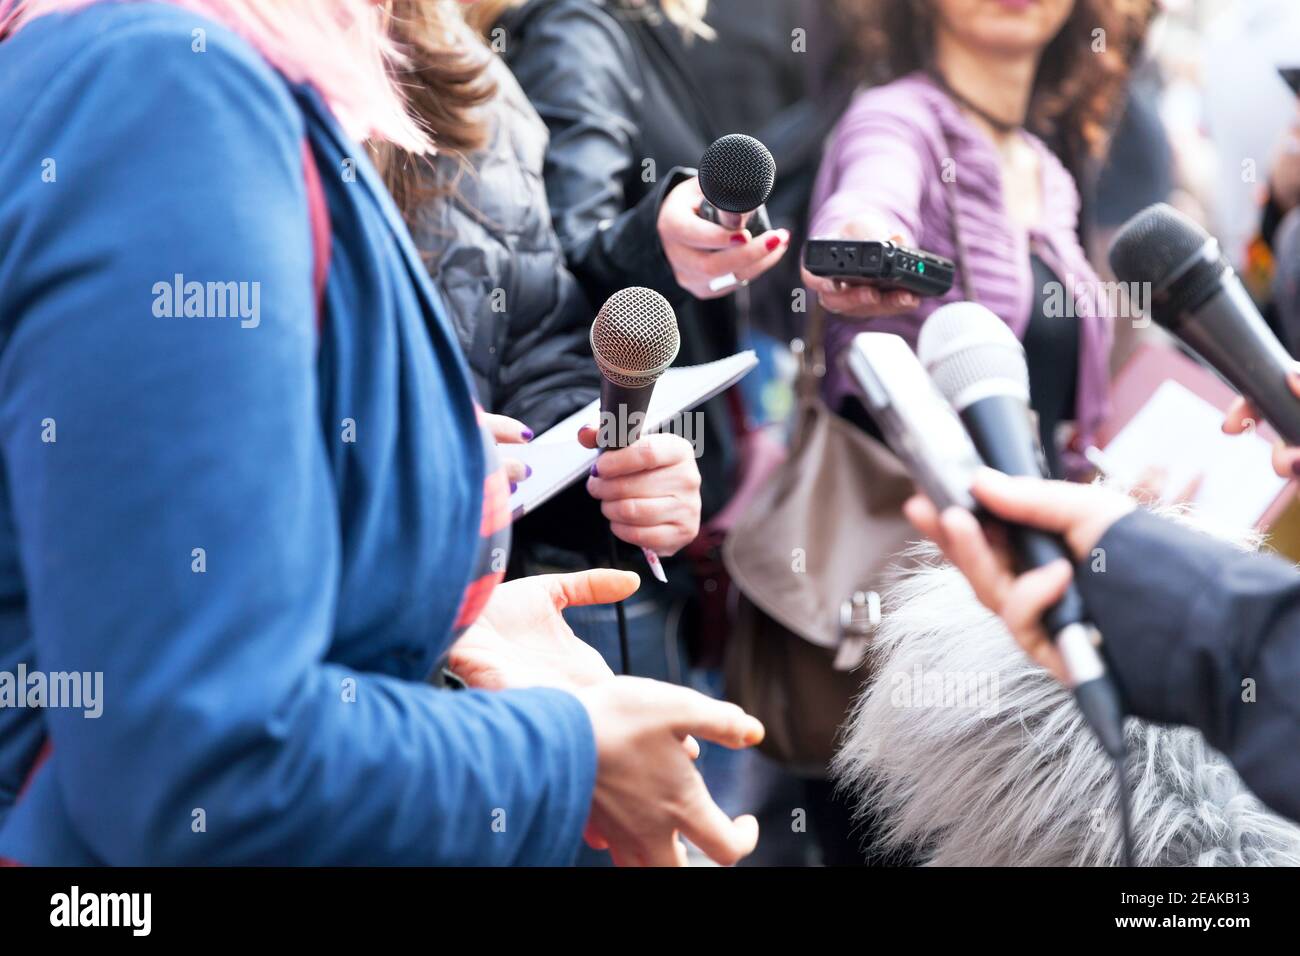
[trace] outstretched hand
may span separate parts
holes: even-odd
[[[613,673],[598,652],[575,635],[561,614],[565,608],[615,603],[635,593],[641,581],[635,573],[609,569],[595,569],[576,573],[533,576],[498,585],[478,619],[451,648],[449,663],[452,670],[470,687],[495,690],[542,686],[573,690],[613,677]]]
[[[1072,563],[1063,559],[1017,576],[1011,552],[998,534],[992,542],[971,512],[953,506],[940,514],[926,497],[916,496],[905,503],[904,512],[915,527],[935,542],[969,582],[978,600],[1001,618],[1028,656],[1064,683],[1068,679],[1064,661],[1040,622],[1045,612],[1063,596],[1073,577]],[[1076,561],[1089,554],[1108,528],[1137,506],[1131,497],[1100,486],[1013,477],[982,468],[972,488],[975,497],[992,514],[1007,521],[1060,534]]]

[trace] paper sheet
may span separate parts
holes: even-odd
[[[595,400],[526,445],[509,445],[501,452],[532,467],[532,475],[519,485],[509,502],[515,520],[532,511],[578,480],[588,475],[599,454],[599,450],[587,449],[577,442],[577,433],[583,425],[599,426],[599,401]],[[642,432],[646,434],[661,430],[664,426],[737,382],[757,365],[756,353],[747,350],[711,363],[669,369],[656,384]],[[684,421],[687,440],[699,440],[697,425],[692,435],[693,416],[687,415]]]
[[[1210,519],[1237,527],[1255,526],[1287,483],[1271,470],[1271,445],[1253,432],[1233,437],[1222,433],[1223,412],[1179,383],[1167,379],[1104,450],[1104,468],[1114,478],[1129,485],[1136,484],[1150,467],[1160,468],[1167,474],[1162,501],[1171,502],[1198,477],[1200,488],[1190,501]]]

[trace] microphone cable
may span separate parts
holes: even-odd
[[[1127,773],[1127,750],[1123,724],[1124,713],[1117,688],[1109,674],[1082,683],[1074,688],[1074,696],[1085,721],[1091,728],[1105,752],[1111,757],[1118,789],[1123,865],[1128,868],[1134,866],[1131,806]]]
[[[620,660],[620,673],[624,676],[630,676],[630,660],[628,626],[624,601],[615,602]],[[609,561],[611,569],[619,570],[618,551],[618,541],[611,527],[608,534],[609,546]]]
[[[1131,809],[1131,799],[1128,784],[1126,761],[1126,753],[1114,759],[1115,776],[1117,784],[1120,816],[1122,865],[1127,868],[1135,867]]]

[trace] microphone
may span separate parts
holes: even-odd
[[[914,482],[940,511],[955,506],[974,512],[979,507],[969,491],[974,477],[983,463],[956,411],[935,385],[906,341],[896,334],[863,331],[855,336],[841,363],[852,378],[861,399],[886,440],[886,444],[906,466]]]
[[[765,206],[775,183],[776,165],[771,153],[759,140],[745,134],[731,134],[719,138],[707,148],[699,164],[698,181],[705,200],[700,209],[700,217],[736,231],[752,226],[755,235],[771,230],[771,225]]]
[[[1290,446],[1300,444],[1300,404],[1285,379],[1295,362],[1267,325],[1215,240],[1200,226],[1168,205],[1156,204],[1139,213],[1123,226],[1110,247],[1109,260],[1116,277],[1126,283],[1140,283],[1151,286],[1151,317],[1193,350],[1248,400]]]
[[[590,331],[591,349],[602,378],[600,424],[595,444],[602,449],[617,449],[633,444],[639,437],[657,381],[677,357],[680,347],[680,338],[675,313],[668,301],[656,291],[642,287],[632,287],[617,292],[606,301],[596,316]],[[623,607],[617,604],[622,672],[628,673],[629,656]],[[658,555],[647,547],[641,550],[656,580],[666,584],[667,578]],[[611,536],[611,558],[614,545]]]
[[[1010,476],[1048,477],[1035,420],[1029,405],[1029,381],[1023,346],[1006,324],[985,307],[968,301],[940,307],[921,327],[916,354],[939,389],[959,415],[985,464]],[[1108,753],[1121,759],[1124,751],[1121,703],[1099,651],[1101,635],[1089,619],[1081,594],[1073,582],[1061,599],[1044,614],[1043,624],[1062,655],[1079,707]],[[1008,525],[1009,537],[1021,572],[1071,557],[1063,541],[1056,535],[1032,528]]]
[[[600,426],[596,446],[605,449],[623,448],[634,443],[639,436],[656,382],[676,358],[681,344],[676,317],[669,302],[656,291],[641,287],[631,287],[615,293],[602,306],[591,327],[590,345],[602,378]]]

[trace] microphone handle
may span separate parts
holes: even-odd
[[[976,400],[961,412],[961,417],[983,460],[990,467],[1012,476],[1044,478],[1045,472],[1038,436],[1026,403],[1017,397],[996,395]],[[1019,572],[1035,569],[1064,558],[1074,563],[1064,542],[1059,536],[1034,528],[1003,522],[1007,529]],[[1083,599],[1076,585],[1072,582],[1062,598],[1043,615],[1043,625],[1054,640],[1069,626],[1086,623],[1088,618]]]
[[[602,376],[601,393],[601,414],[597,437],[597,447],[604,449],[622,448],[632,444],[638,439],[647,414],[654,388],[653,384],[637,388],[628,387],[613,382]]]
[[[773,229],[765,204],[748,213],[733,213],[718,209],[706,199],[701,202],[699,217],[732,230],[738,231],[749,228],[753,236],[761,235]]]
[[[1125,752],[1122,703],[1115,683],[1110,679],[1099,646],[1099,635],[1088,619],[1086,607],[1074,580],[1060,600],[1045,612],[1041,622],[1064,660],[1074,696],[1083,716],[1108,754],[1122,765]],[[1046,472],[1036,426],[1024,399],[1007,396],[989,396],[971,403],[960,415],[987,465],[1014,476],[1043,478]],[[1041,567],[1058,559],[1071,557],[1063,540],[1055,535],[1028,527],[1006,524],[1020,571]]]
[[[1289,445],[1300,445],[1300,402],[1287,385],[1286,376],[1295,362],[1269,328],[1238,278],[1228,273],[1216,294],[1195,310],[1182,316],[1176,327],[1171,330],[1233,385]]]

